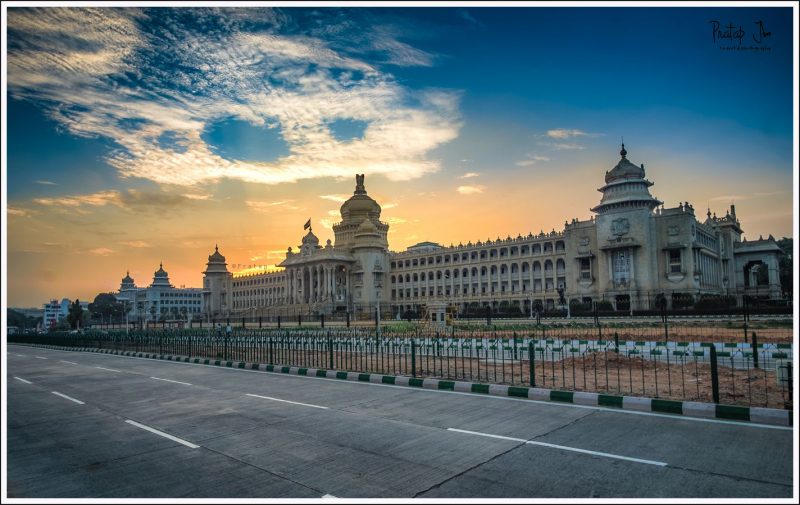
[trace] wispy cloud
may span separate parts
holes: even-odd
[[[427,156],[433,150],[457,137],[461,124],[458,91],[407,88],[367,59],[358,59],[359,47],[347,46],[349,32],[336,35],[334,26],[313,35],[284,31],[274,15],[269,24],[255,29],[247,13],[228,14],[228,10],[193,9],[198,24],[214,25],[212,31],[189,27],[180,20],[180,9],[26,9],[9,10],[8,29],[15,42],[8,50],[8,89],[12,96],[45,104],[50,117],[73,135],[110,138],[118,147],[105,159],[124,177],[142,178],[164,184],[192,186],[227,178],[256,183],[274,184],[321,177],[350,177],[354,171],[382,174],[392,180],[409,180],[440,169],[440,162]],[[231,118],[278,130],[289,148],[289,154],[278,159],[244,160],[222,156],[202,136],[215,122]],[[399,40],[396,30],[375,25],[366,36],[371,51],[388,56],[384,63],[408,66],[432,65],[434,57]],[[342,118],[366,122],[363,138],[341,142],[333,135],[329,124]],[[167,133],[173,141],[163,146],[158,139]],[[149,16],[157,15],[160,23],[150,23]]]
[[[544,143],[540,143],[540,145],[544,145],[553,149],[558,150],[581,150],[585,149],[585,146],[576,143],[558,142],[546,142]]]
[[[597,137],[603,135],[599,133],[591,133],[578,129],[557,128],[546,131],[546,136],[553,139],[562,140],[578,137]]]
[[[486,187],[482,185],[465,185],[457,187],[457,192],[463,195],[470,195],[483,193]]]
[[[464,179],[478,177],[480,176],[480,173],[474,172],[468,172],[462,175],[458,178]]]
[[[295,201],[293,200],[286,200],[271,202],[267,202],[247,200],[245,203],[250,209],[256,212],[265,213],[274,212],[278,209],[289,210],[298,210],[299,207],[290,203]]]
[[[120,242],[120,244],[128,247],[137,248],[149,248],[153,247],[153,245],[147,242],[140,240],[135,240],[133,241],[128,241]]]
[[[161,192],[149,192],[132,189],[122,191],[110,190],[83,195],[75,195],[41,198],[34,198],[31,202],[44,206],[68,209],[83,214],[87,213],[86,207],[100,207],[111,205],[130,211],[150,211],[168,208],[178,208],[195,200],[184,195]]]
[[[345,194],[330,194],[328,195],[320,195],[320,198],[336,202],[343,203],[353,195]]]
[[[111,255],[115,253],[115,251],[111,249],[103,247],[98,248],[92,249],[88,251],[91,254],[99,256],[107,256]]]
[[[387,210],[385,209],[390,209],[395,208],[400,204],[393,202],[387,202],[389,203],[385,203],[381,204],[382,209]]]
[[[515,165],[523,167],[532,166],[540,162],[547,162],[552,160],[548,156],[536,155],[528,153],[525,159],[515,162]]]
[[[8,215],[13,216],[26,217],[30,217],[33,215],[33,211],[27,209],[11,207],[8,207],[7,210]]]
[[[36,184],[45,185],[57,185],[56,183],[51,181],[45,180],[38,180],[34,181]]]
[[[741,194],[723,195],[714,197],[709,199],[709,201],[735,201],[748,200],[756,198],[760,198],[764,197],[775,196],[787,193],[786,191],[775,191],[771,192],[755,192],[751,194]]]

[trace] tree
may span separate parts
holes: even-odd
[[[20,312],[9,308],[7,311],[7,325],[10,327],[14,326],[21,329],[36,328],[37,324],[44,318],[38,317],[27,316]]]
[[[73,330],[79,327],[83,317],[83,309],[78,299],[76,299],[69,307],[67,318],[68,323]]]
[[[118,302],[115,296],[110,293],[100,293],[95,298],[93,302],[89,304],[89,311],[93,314],[93,318],[98,319],[98,316],[104,320],[112,321],[114,319],[118,319],[124,314],[122,304]]]
[[[793,292],[793,250],[793,239],[785,237],[777,241],[778,246],[780,247],[784,254],[780,257],[779,264],[779,277],[781,286],[781,290],[784,296],[788,298],[792,298]]]

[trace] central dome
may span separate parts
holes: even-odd
[[[364,174],[356,175],[356,187],[353,195],[341,206],[340,211],[343,222],[360,222],[366,219],[377,220],[380,218],[381,208],[377,202],[367,195],[364,184]]]

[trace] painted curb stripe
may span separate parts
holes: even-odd
[[[682,405],[682,401],[675,401],[659,399],[651,399],[651,411],[669,413],[683,415]]]

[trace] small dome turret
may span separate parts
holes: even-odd
[[[308,244],[314,247],[318,246],[319,242],[319,240],[316,236],[310,229],[307,234],[302,238],[302,244],[304,245]]]
[[[224,263],[226,262],[226,258],[222,255],[220,254],[218,249],[218,245],[215,244],[215,251],[213,254],[208,256],[208,262],[211,263]]]
[[[643,166],[637,166],[631,162],[626,158],[627,152],[623,144],[620,152],[621,158],[614,168],[605,174],[605,181],[607,184],[618,180],[629,179],[644,179],[645,175]]]

